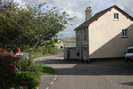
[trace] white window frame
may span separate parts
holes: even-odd
[[[123,29],[122,32],[122,38],[127,38],[128,36],[128,30],[127,29]]]
[[[119,20],[119,13],[114,13],[114,20]]]

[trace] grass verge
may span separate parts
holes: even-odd
[[[43,66],[43,70],[42,73],[51,74],[55,74],[55,70],[51,67],[47,66]]]
[[[33,54],[33,58],[42,57],[46,56],[57,55],[59,53],[55,54],[47,54],[43,55],[43,53],[37,52]]]

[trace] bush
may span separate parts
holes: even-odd
[[[57,42],[58,40],[59,39],[54,39],[54,42]]]
[[[40,78],[43,68],[43,64],[39,63],[36,63],[30,60],[25,60],[15,57],[12,56],[8,53],[0,49],[0,89],[8,89],[12,87],[26,86],[29,88],[27,89],[32,89],[36,87],[40,84]]]
[[[42,47],[38,47],[35,52],[41,52]]]
[[[15,76],[14,80],[13,80],[16,87],[21,86],[26,86],[30,89],[37,87],[40,83],[40,76],[42,75],[40,75],[42,72],[43,68],[43,64],[39,63],[31,62],[30,66],[29,64],[28,66],[29,60],[21,60],[21,72],[17,72],[16,76]]]
[[[37,77],[35,72],[27,71],[23,71],[25,72],[17,73],[14,79],[14,84],[17,86],[26,86],[29,88],[27,89],[32,89],[38,86],[39,86],[40,82],[40,79]]]
[[[11,54],[6,52],[2,50],[0,52],[1,53],[0,56],[0,89],[7,89],[13,86],[13,82],[12,81],[14,78],[16,74],[16,73],[18,70],[15,65],[14,62],[18,62],[19,60],[19,58],[14,57],[10,55]]]
[[[50,54],[54,54],[58,53],[58,48],[54,47],[56,48],[51,48],[50,50]]]
[[[29,49],[27,47],[26,49],[22,49],[22,52],[27,53],[29,52]]]
[[[49,54],[52,47],[49,45],[47,46],[48,52]]]
[[[46,48],[43,46],[39,47],[38,47],[35,52],[41,52]],[[27,53],[29,52],[29,49],[27,48],[25,49],[23,49],[22,52]]]
[[[26,69],[22,71],[26,71],[35,72],[37,76],[38,75],[40,78],[40,74],[42,73],[43,68],[43,64],[34,62],[32,62],[31,65],[28,66],[27,69]],[[23,68],[23,65],[22,66]]]

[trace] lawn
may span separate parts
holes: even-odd
[[[55,70],[51,67],[47,66],[44,65],[42,73],[51,74],[55,74]]]
[[[44,55],[43,53],[39,52],[35,52],[32,57],[35,58],[47,56],[56,55],[59,53],[53,54],[49,54],[49,53]],[[26,57],[27,56],[28,58],[28,53],[24,53]]]
[[[33,58],[42,57],[46,56],[57,55],[59,53],[53,54],[49,54],[49,53],[44,55],[44,54],[39,52],[35,52],[33,55]]]
[[[51,67],[45,65],[44,64],[42,73],[47,74],[55,74],[55,70]],[[36,52],[33,54],[33,58],[42,57],[46,56],[57,55],[58,53],[62,53],[63,52],[59,52],[55,54],[45,54],[44,56],[44,54],[40,52]],[[25,55],[28,56],[28,55],[29,54]]]

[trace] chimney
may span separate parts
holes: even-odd
[[[86,15],[86,21],[90,19],[92,15],[92,12],[91,7],[87,7],[85,11]]]

